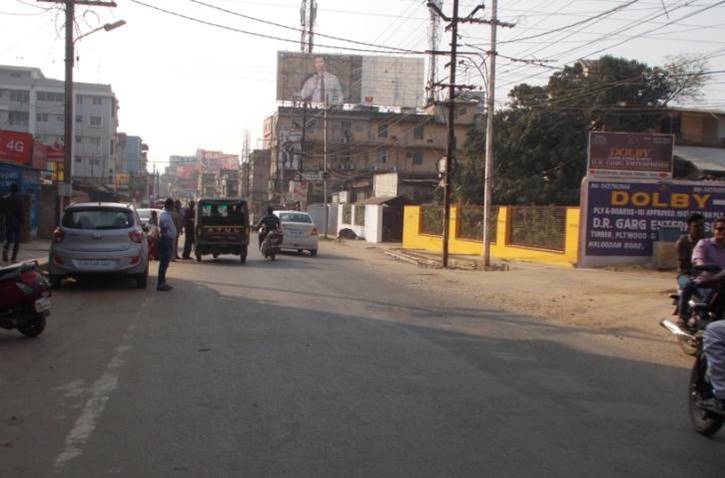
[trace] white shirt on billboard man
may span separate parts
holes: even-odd
[[[325,97],[328,105],[340,105],[345,101],[341,84],[337,76],[327,72],[327,63],[325,57],[321,56],[315,56],[314,62],[316,73],[306,80],[300,93],[300,97],[305,100],[315,103],[325,103]]]

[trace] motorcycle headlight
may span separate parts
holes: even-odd
[[[29,295],[33,294],[34,290],[33,288],[23,283],[17,281],[16,285],[25,295]]]

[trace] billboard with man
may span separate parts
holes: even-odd
[[[277,65],[277,101],[306,101],[314,105],[371,104],[388,106],[415,107],[421,105],[423,94],[424,62],[422,58],[319,54],[296,52],[278,52]]]

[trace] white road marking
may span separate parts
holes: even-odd
[[[129,344],[132,339],[135,328],[135,324],[140,318],[152,296],[148,295],[144,301],[123,336],[114,356],[108,364],[103,374],[89,389],[91,396],[86,402],[81,413],[65,441],[65,448],[57,457],[54,464],[54,472],[59,474],[70,461],[82,455],[84,447],[95,429],[99,419],[104,411],[111,394],[118,386],[118,378],[119,370],[124,363],[124,357],[132,348]]]

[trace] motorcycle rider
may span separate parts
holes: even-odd
[[[720,297],[720,305],[716,311],[718,320],[709,324],[704,333],[703,344],[703,350],[707,359],[709,368],[709,376],[715,398],[704,404],[706,408],[713,410],[719,413],[725,413],[725,321],[723,317],[723,301]],[[715,220],[714,225],[714,237],[700,240],[693,251],[693,261],[694,265],[707,264],[716,264],[724,270],[713,276],[709,274],[699,277],[695,281],[706,287],[722,285],[725,281],[725,215]],[[708,296],[712,297],[713,290]]]
[[[259,231],[258,236],[259,246],[260,248],[265,238],[269,231],[278,229],[280,226],[280,219],[273,213],[274,209],[270,205],[267,209],[267,214],[261,218],[256,227]]]
[[[682,235],[676,242],[676,247],[678,258],[678,273],[677,280],[679,289],[683,291],[693,283],[692,274],[692,253],[695,246],[705,235],[705,217],[699,213],[691,213],[687,219],[687,234]],[[683,299],[687,294],[681,293],[678,305],[678,311],[679,317],[677,322],[680,327],[685,327],[689,316],[689,310],[688,303],[691,295],[687,296],[684,301]]]

